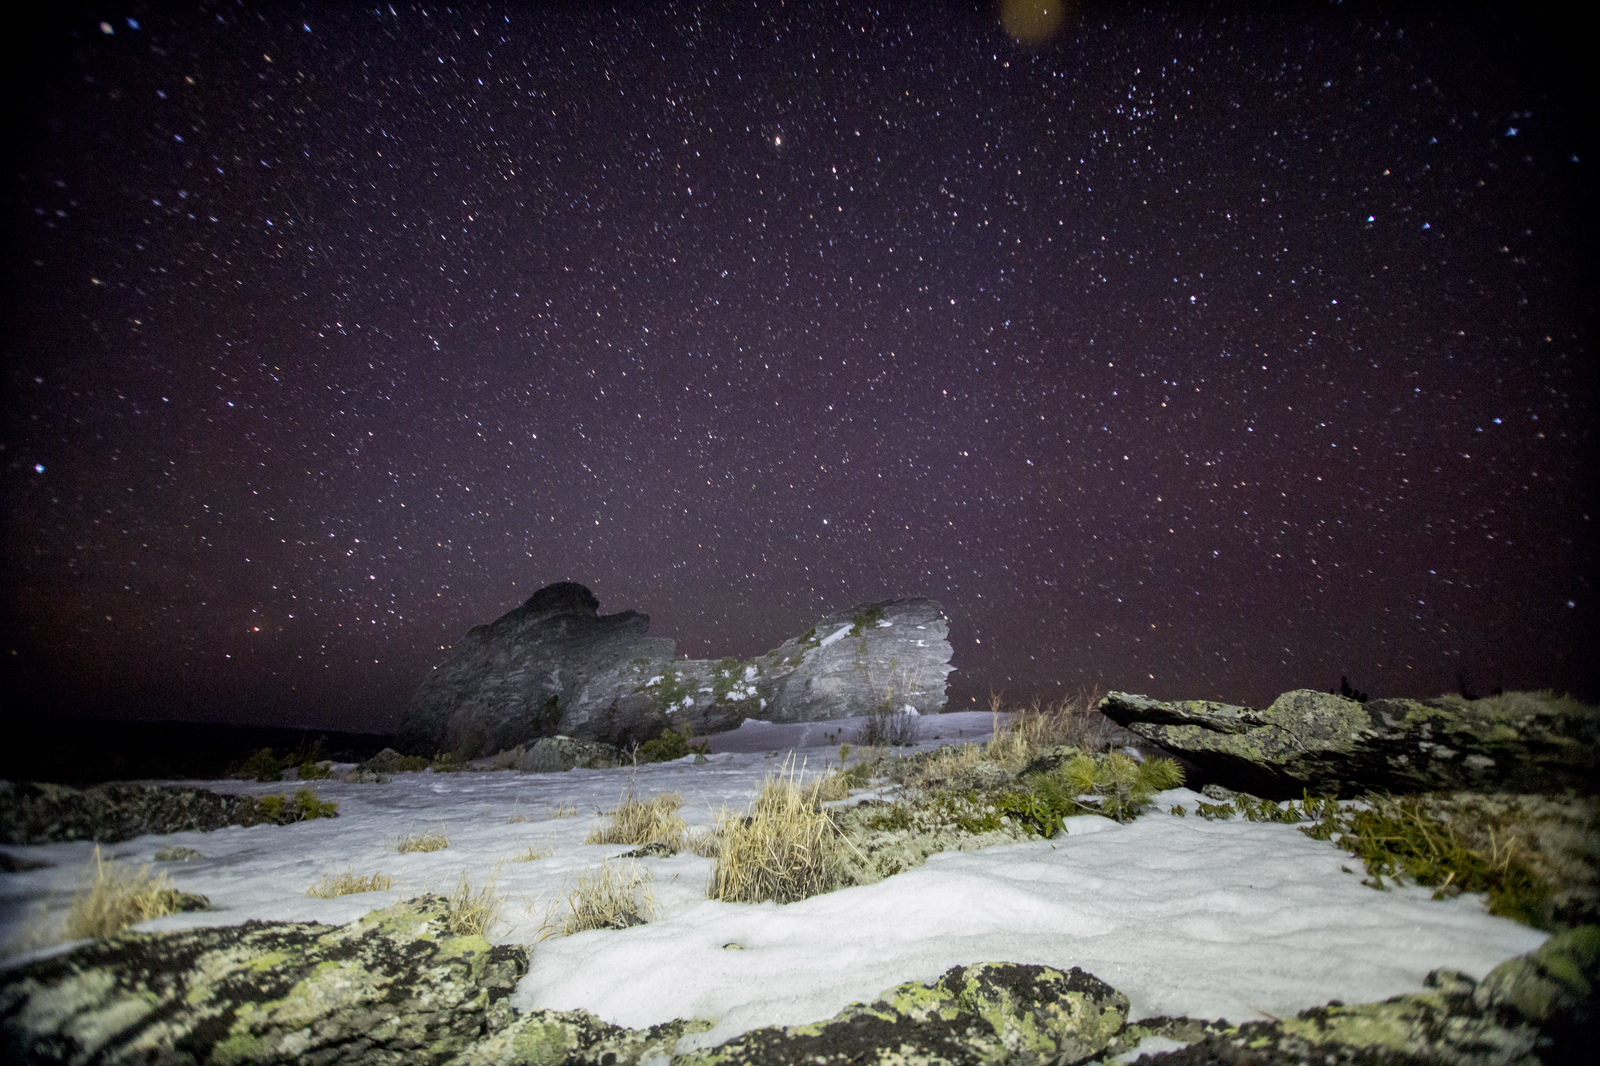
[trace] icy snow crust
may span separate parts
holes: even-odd
[[[263,920],[341,923],[425,891],[449,893],[464,869],[475,887],[498,868],[498,892],[507,896],[492,942],[530,944],[530,969],[512,1002],[518,1008],[585,1009],[608,1022],[635,1027],[691,1016],[716,1021],[713,1030],[683,1040],[682,1049],[715,1045],[753,1027],[819,1021],[908,979],[930,981],[951,966],[996,960],[1083,968],[1130,996],[1133,1019],[1161,1014],[1242,1021],[1292,1014],[1331,999],[1362,1003],[1420,990],[1427,972],[1445,965],[1481,978],[1496,964],[1539,946],[1546,934],[1487,914],[1481,896],[1434,902],[1425,888],[1377,892],[1360,884],[1360,863],[1286,825],[1202,820],[1192,813],[1200,796],[1183,788],[1161,794],[1154,811],[1125,826],[1093,816],[1074,818],[1058,838],[934,856],[925,865],[869,886],[845,889],[785,906],[729,904],[704,899],[712,861],[689,854],[629,861],[651,872],[661,917],[646,925],[535,942],[541,921],[576,874],[631,849],[582,844],[602,809],[612,809],[631,785],[640,796],[679,791],[690,827],[710,825],[720,807],[743,809],[792,752],[810,776],[837,762],[837,739],[850,740],[859,720],[783,726],[754,722],[713,738],[711,760],[696,767],[691,758],[641,768],[523,775],[513,773],[399,774],[388,784],[311,783],[321,797],[339,802],[338,819],[144,837],[105,848],[121,862],[166,871],[181,890],[207,895],[216,910],[167,916],[137,927],[152,931]],[[6,850],[54,867],[0,877],[0,940],[9,941],[45,902],[58,924],[95,845],[79,842]],[[991,716],[971,713],[921,717],[921,748],[987,738]],[[325,900],[304,895],[320,877],[349,869],[393,875],[395,889]],[[451,846],[438,852],[399,854],[384,842],[443,825]],[[307,786],[200,781],[211,790],[265,794]],[[153,864],[155,852],[175,845],[195,848],[205,859]],[[531,846],[555,854],[533,862],[508,861]],[[562,804],[576,805],[578,817],[551,817]],[[1186,819],[1164,813],[1175,803],[1190,809]]]

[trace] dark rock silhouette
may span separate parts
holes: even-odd
[[[865,604],[826,616],[804,634],[750,660],[677,660],[672,639],[648,636],[648,615],[633,611],[600,616],[597,599],[584,586],[568,582],[548,586],[493,623],[473,628],[421,684],[405,710],[394,747],[417,755],[449,750],[473,759],[559,735],[626,749],[655,737],[668,727],[704,734],[736,728],[746,717],[779,722],[818,721],[864,714],[883,707],[935,714],[944,708],[951,653],[947,620],[937,602],[918,598]]]

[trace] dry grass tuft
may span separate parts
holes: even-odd
[[[165,873],[151,878],[148,865],[141,867],[136,873],[128,874],[112,860],[103,859],[97,845],[90,869],[86,871],[91,883],[76,894],[66,921],[65,932],[68,939],[111,937],[131,925],[172,913],[177,909],[177,892]]]
[[[832,802],[848,798],[851,786],[850,781],[839,773],[835,772],[813,780],[806,788],[808,796],[813,802],[819,803]]]
[[[648,922],[657,914],[657,906],[651,887],[652,875],[630,863],[619,865],[603,862],[598,868],[579,874],[573,889],[565,898],[567,912],[557,921],[548,913],[539,933],[539,940],[594,929],[620,929]]]
[[[579,814],[579,810],[574,804],[563,802],[555,808],[546,807],[546,818],[551,819],[561,819],[575,817]]]
[[[495,895],[499,867],[498,863],[477,892],[472,889],[468,872],[463,869],[456,887],[449,898],[447,925],[452,933],[459,936],[485,935],[496,920],[505,897]]]
[[[401,853],[418,852],[431,852],[446,849],[450,844],[442,824],[438,831],[428,831],[418,834],[405,833],[397,841],[386,841],[386,846]]]
[[[686,824],[677,812],[683,805],[683,797],[677,793],[668,793],[641,800],[634,796],[631,790],[610,816],[609,824],[594,829],[585,839],[584,844],[622,844],[638,846],[654,842],[664,843],[674,851],[683,850],[687,832]]]
[[[511,862],[528,862],[550,857],[554,855],[554,849],[550,847],[536,848],[530,845],[522,854],[512,857]]]
[[[779,773],[768,777],[748,816],[720,814],[715,834],[718,850],[707,897],[732,902],[792,902],[831,890],[839,884],[841,861],[846,842],[829,817],[817,807],[813,789],[796,783],[798,773],[790,760]]]
[[[307,890],[306,895],[313,897],[331,899],[346,895],[377,891],[387,891],[392,887],[393,877],[379,873],[375,873],[362,877],[355,876],[352,869],[337,875],[324,875],[322,879]]]

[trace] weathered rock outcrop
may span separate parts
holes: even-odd
[[[747,717],[783,722],[818,721],[863,714],[882,705],[934,714],[943,708],[951,653],[947,620],[938,604],[926,599],[904,599],[864,605],[826,616],[805,634],[750,660],[676,660],[674,640],[648,636],[648,616],[632,611],[600,616],[596,598],[582,585],[563,583],[544,587],[521,606],[488,625],[473,628],[421,685],[405,709],[395,747],[420,755],[449,750],[474,759],[559,734],[623,748],[654,738],[668,726],[703,734],[735,728]]]
[[[210,831],[228,826],[295,821],[293,804],[264,807],[257,797],[221,794],[203,789],[133,784],[105,784],[81,790],[58,784],[0,781],[0,844],[30,845],[79,840],[116,843],[147,834],[165,834],[189,831]]]
[[[1233,788],[1274,799],[1298,798],[1304,792],[1350,796],[1374,789],[1401,792],[1465,790],[1549,794],[1572,789],[1593,794],[1600,771],[1600,709],[1518,692],[1472,701],[1447,696],[1432,700],[1374,699],[1366,703],[1312,690],[1295,690],[1262,709],[1205,701],[1162,702],[1138,695],[1110,693],[1098,708],[1119,724],[1199,767],[1205,774]]]

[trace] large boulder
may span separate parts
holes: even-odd
[[[1297,798],[1304,792],[1350,796],[1369,790],[1412,792],[1463,790],[1547,794],[1570,790],[1594,793],[1600,764],[1600,709],[1536,694],[1512,693],[1472,701],[1450,696],[1431,700],[1375,699],[1365,703],[1309,689],[1285,693],[1264,709],[1206,701],[1165,702],[1115,691],[1102,699],[1098,710],[1124,727],[1196,765],[1207,777],[1234,788],[1276,799]]]
[[[951,654],[947,620],[937,602],[918,598],[866,604],[828,615],[803,634],[754,659],[678,660],[673,639],[648,636],[648,616],[634,611],[601,616],[593,593],[579,584],[563,583],[542,588],[523,605],[490,624],[473,628],[423,682],[404,711],[396,747],[419,755],[448,750],[473,759],[559,735],[627,749],[672,728],[704,734],[736,728],[746,717],[781,722],[820,721],[863,714],[880,707],[934,713],[944,709]]]

